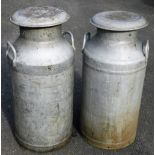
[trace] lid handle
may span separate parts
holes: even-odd
[[[82,48],[82,52],[83,52],[87,41],[90,40],[91,36],[91,34],[92,33],[88,32],[84,34],[83,43]]]
[[[73,34],[69,31],[67,31],[63,32],[63,34],[64,38],[66,35],[69,35],[71,39],[71,44],[74,50],[75,50],[75,46]]]
[[[12,60],[13,65],[15,68],[16,64],[16,50],[12,43],[8,41],[7,43],[6,56],[8,58],[11,60]],[[10,50],[9,49],[11,48],[12,56],[13,54],[12,59],[9,53],[11,52],[9,52]]]
[[[149,40],[146,41],[146,42],[142,44],[142,48],[143,54],[145,56],[146,64],[148,59],[149,53]]]

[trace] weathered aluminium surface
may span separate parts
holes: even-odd
[[[20,143],[27,148],[37,151],[48,151],[61,146],[68,141],[71,135],[72,131],[73,107],[73,83],[74,75],[73,77],[74,69],[73,64],[74,52],[73,54],[74,41],[71,32],[62,32],[61,24],[69,19],[68,13],[53,7],[30,7],[18,11],[12,16],[11,21],[20,26],[20,35],[13,45],[8,41],[7,53],[6,54],[9,60],[9,63],[11,67],[11,71],[13,91],[14,113],[15,131],[15,135],[19,143]],[[71,36],[73,48],[66,40],[65,36],[66,34]]]
[[[134,13],[122,11],[110,11],[96,14],[91,20],[91,23],[97,27],[97,31],[95,35],[91,37],[90,33],[86,33],[84,37],[83,54],[83,98],[81,110],[81,131],[83,135],[89,143],[97,147],[105,149],[119,149],[125,147],[134,142],[136,134],[139,113],[144,80],[149,50],[149,45],[148,41],[142,43],[137,37],[137,30],[146,26],[147,24],[146,20],[141,16]]]

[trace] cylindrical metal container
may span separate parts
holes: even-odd
[[[92,24],[97,27],[97,32],[91,39],[90,33],[86,33],[84,38],[83,49],[83,101],[81,109],[81,131],[82,133],[89,143],[97,147],[105,149],[117,149],[125,147],[132,143],[135,139],[137,127],[139,112],[141,101],[142,92],[148,56],[149,48],[148,40],[143,44],[137,37],[137,30],[147,26],[147,21],[141,16],[134,13],[123,11],[109,11],[107,12],[102,12],[95,15],[91,20]]]
[[[74,40],[71,32],[66,32],[62,33],[61,24],[65,22],[69,19],[69,15],[64,11],[54,7],[30,7],[16,11],[11,18],[11,22],[20,26],[20,35],[13,45],[9,42],[6,54],[9,60],[11,66],[12,82],[13,89],[14,111],[15,135],[19,143],[20,143],[27,148],[37,151],[47,151],[61,146],[70,138],[72,131],[72,124],[73,110],[72,106],[73,98],[73,59],[74,55],[73,51],[74,45]],[[66,34],[71,36],[72,46],[66,41],[65,36]]]

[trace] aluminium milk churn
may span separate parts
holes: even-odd
[[[132,143],[135,139],[137,126],[142,93],[143,86],[149,50],[149,45],[148,41],[142,43],[137,37],[137,30],[143,28],[148,25],[148,24],[145,18],[135,13],[123,11],[110,11],[106,12],[102,12],[97,14],[91,19],[91,23],[97,28],[97,33],[91,37],[89,32],[84,35],[83,52],[83,101],[81,109],[81,131],[83,135],[89,143],[97,147],[105,149],[117,149],[125,147]]]
[[[73,59],[74,55],[73,51],[74,45],[74,40],[71,32],[66,32],[62,33],[62,23],[66,22],[69,18],[69,15],[64,11],[54,7],[30,7],[16,11],[11,18],[10,21],[20,27],[20,34],[18,39],[12,44],[8,41],[6,54],[9,60],[9,64],[11,65],[12,82],[13,90],[14,112],[15,131],[15,135],[19,143],[28,148],[37,151],[48,151],[64,144],[70,138],[72,131],[72,120],[73,84]],[[65,38],[66,35],[70,35],[72,46],[70,44]]]

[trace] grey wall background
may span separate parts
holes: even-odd
[[[62,8],[68,12],[71,16],[71,18],[68,22],[63,25],[64,30],[69,30],[73,32],[75,39],[76,48],[75,59],[75,81],[74,104],[74,126],[75,126],[71,142],[62,148],[58,150],[44,154],[51,155],[117,155],[153,155],[153,103],[153,82],[154,84],[153,75],[154,48],[153,45],[153,31],[154,26],[153,17],[153,0],[87,0],[2,0],[2,138],[2,155],[32,155],[38,154],[25,149],[19,146],[15,140],[13,133],[13,123],[12,106],[11,85],[9,69],[7,63],[5,56],[6,42],[8,39],[12,42],[16,39],[19,34],[18,27],[14,25],[9,22],[9,16],[11,16],[13,12],[20,8],[31,6],[36,6],[50,5]],[[146,17],[150,24],[147,28],[140,31],[139,37],[144,40],[149,39],[150,41],[150,52],[143,93],[141,110],[140,113],[139,124],[137,136],[135,143],[124,149],[117,151],[111,151],[101,150],[93,147],[89,145],[84,141],[79,133],[79,109],[81,101],[81,79],[82,57],[81,51],[83,36],[85,32],[89,31],[93,33],[95,32],[95,28],[89,22],[89,18],[93,16],[95,13],[108,10],[124,10],[136,12]]]

